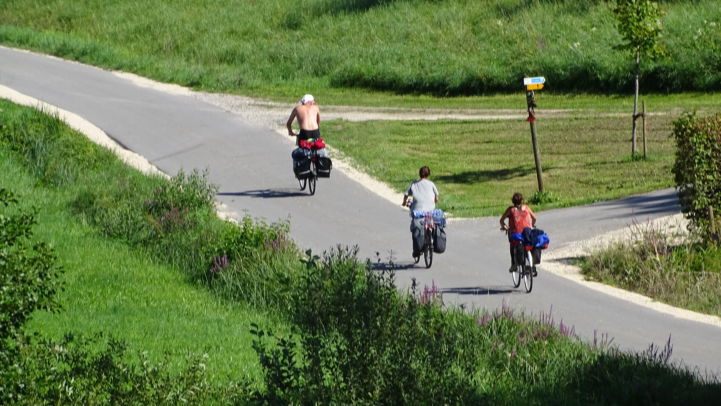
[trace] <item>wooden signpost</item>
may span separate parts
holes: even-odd
[[[530,124],[533,149],[535,164],[536,168],[539,193],[544,191],[542,171],[537,141],[535,110],[536,105],[535,100],[535,90],[540,90],[544,87],[545,79],[544,77],[533,77],[531,78],[524,78],[524,85],[526,88],[526,97],[528,109],[528,116],[527,120]]]

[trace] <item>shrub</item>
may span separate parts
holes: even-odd
[[[13,193],[5,189],[0,189],[0,203],[4,209],[0,216],[0,284],[2,291],[0,298],[0,341],[11,338],[26,321],[32,312],[38,309],[53,310],[59,307],[54,300],[54,295],[62,286],[56,279],[61,270],[55,264],[55,257],[50,247],[43,243],[31,243],[32,228],[36,223],[35,212],[20,212],[12,213],[7,209],[9,205],[19,204]]]
[[[703,118],[698,117],[694,114],[687,114],[674,122],[674,135],[677,147],[676,157],[673,170],[683,213],[691,221],[691,225],[698,231],[704,240],[718,239],[721,234],[721,190],[721,115]],[[711,228],[716,228],[714,236]]]
[[[298,328],[295,334],[279,338],[255,325],[253,333],[257,336],[254,345],[266,373],[267,398],[271,403],[376,404],[448,404],[471,403],[478,400],[474,383],[476,358],[468,340],[470,330],[478,332],[472,319],[445,312],[432,302],[422,305],[414,297],[398,292],[392,280],[392,272],[375,273],[355,260],[356,251],[339,247],[320,258],[311,254],[306,262],[307,270],[295,291],[293,318]]]
[[[146,211],[161,232],[169,232],[189,226],[187,222],[189,213],[196,210],[210,210],[214,208],[214,198],[218,187],[208,181],[208,172],[200,172],[196,168],[187,176],[182,169],[166,183],[162,184],[154,190],[151,199],[145,202]]]
[[[99,334],[89,338],[67,335],[60,341],[43,340],[29,343],[22,347],[23,356],[19,363],[24,384],[14,403],[20,404],[135,405],[175,405],[183,403],[194,404],[232,404],[251,397],[251,392],[245,389],[246,385],[216,385],[209,380],[204,365],[206,355],[187,355],[184,367],[179,373],[170,373],[165,361],[157,363],[148,360],[146,354],[142,352],[134,356],[128,353],[126,344],[122,341]]]
[[[22,369],[18,365],[21,355],[18,342],[22,339],[22,327],[36,309],[55,310],[59,307],[53,296],[62,286],[55,278],[61,271],[55,264],[55,257],[51,249],[44,243],[31,243],[32,228],[36,223],[35,213],[26,211],[12,212],[7,207],[19,203],[14,194],[3,188],[0,192],[0,205],[4,208],[0,215],[0,405],[14,400],[24,384]]]

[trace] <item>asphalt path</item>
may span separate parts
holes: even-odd
[[[443,293],[443,301],[472,308],[499,309],[504,305],[529,315],[549,314],[556,321],[572,327],[582,339],[590,341],[606,333],[621,350],[644,351],[652,344],[663,347],[670,336],[673,347],[672,361],[681,363],[702,373],[721,373],[721,328],[659,312],[631,302],[603,294],[584,285],[541,270],[531,294],[512,288],[508,268],[509,263],[507,241],[499,230],[497,217],[457,220],[448,224],[448,250],[437,256],[431,269],[412,264],[408,213],[396,202],[390,202],[336,169],[330,179],[319,179],[315,197],[300,191],[291,169],[292,141],[270,129],[256,127],[243,122],[235,115],[188,95],[172,94],[140,86],[111,72],[46,56],[0,47],[0,84],[23,94],[79,115],[103,130],[122,146],[143,156],[165,173],[174,174],[179,170],[208,169],[211,182],[221,186],[217,197],[237,219],[247,215],[267,222],[290,221],[292,238],[303,248],[319,253],[340,246],[358,246],[360,258],[370,258],[381,269],[393,260],[398,286],[406,290],[414,279],[419,287],[436,285]],[[540,227],[547,231],[552,240],[551,249],[638,222],[678,213],[679,209],[674,191],[669,189],[609,202],[538,213]]]

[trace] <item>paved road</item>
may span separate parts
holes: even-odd
[[[721,328],[670,316],[617,298],[610,297],[558,276],[543,272],[530,296],[510,287],[507,246],[494,218],[471,219],[454,222],[448,227],[449,241],[447,252],[437,258],[431,270],[411,266],[407,213],[399,206],[375,195],[339,171],[334,172],[331,179],[319,181],[317,194],[312,198],[299,191],[290,166],[291,141],[269,130],[248,125],[231,114],[189,96],[173,95],[138,86],[109,72],[79,64],[0,47],[0,84],[79,115],[101,128],[123,146],[142,155],[166,173],[175,174],[179,169],[208,168],[212,182],[220,185],[219,199],[240,217],[245,213],[270,222],[290,220],[294,240],[301,246],[319,252],[337,245],[358,245],[361,257],[375,258],[377,252],[385,262],[391,256],[398,266],[397,279],[400,287],[408,287],[413,277],[422,286],[434,283],[442,289],[446,302],[494,310],[506,305],[533,314],[552,311],[553,319],[572,325],[582,338],[592,340],[594,332],[607,333],[621,349],[645,350],[652,343],[662,346],[671,335],[673,346],[672,359],[703,371],[721,372]],[[678,212],[677,200],[671,189],[611,202],[540,213],[539,226],[551,234],[554,248],[599,233],[624,227],[634,220],[643,221]]]

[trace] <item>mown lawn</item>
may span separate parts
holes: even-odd
[[[324,134],[330,145],[339,149],[361,168],[401,192],[416,175],[421,165],[430,165],[433,180],[442,192],[440,207],[456,216],[480,216],[499,215],[510,202],[510,196],[517,190],[530,199],[538,189],[529,125],[525,120],[463,121],[398,121],[357,123],[336,121],[325,124]],[[647,160],[631,160],[629,118],[612,115],[574,115],[563,118],[544,117],[539,111],[537,128],[545,191],[549,194],[547,201],[534,205],[539,210],[583,204],[673,186],[671,168],[675,148],[670,137],[672,114],[650,117],[647,123]],[[638,152],[642,152],[639,132]]]

